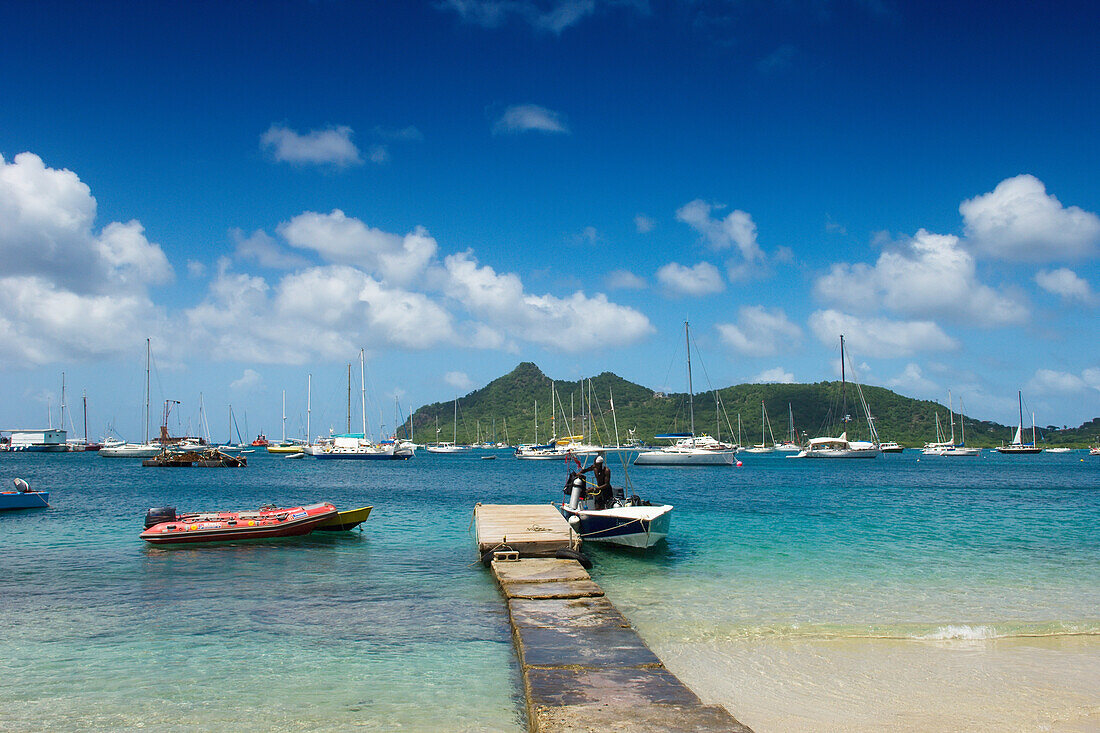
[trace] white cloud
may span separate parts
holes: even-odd
[[[1100,369],[1090,368],[1083,371],[1080,375],[1047,369],[1038,369],[1029,382],[1026,388],[1028,392],[1043,395],[1065,395],[1080,394],[1092,390],[1100,391]]]
[[[1046,193],[1045,185],[1033,176],[1026,174],[1003,180],[993,191],[965,201],[960,206],[967,238],[976,250],[991,257],[1013,261],[1077,260],[1095,255],[1100,238],[1100,217],[1076,206],[1064,207],[1057,198]]]
[[[368,155],[371,162],[377,164],[383,164],[389,161],[389,154],[387,146],[383,145],[373,145],[369,148]]]
[[[762,72],[767,73],[779,71],[786,69],[790,66],[796,54],[796,48],[788,43],[780,46],[757,62],[757,68]]]
[[[720,323],[716,325],[722,340],[742,354],[753,356],[767,356],[776,354],[781,350],[788,351],[800,342],[803,330],[789,320],[782,309],[767,310],[762,306],[746,306],[739,309],[738,323]]]
[[[40,364],[54,361],[102,357],[136,351],[141,339],[163,326],[163,314],[148,298],[147,286],[169,281],[174,273],[160,246],[147,240],[140,221],[107,223],[97,234],[93,229],[97,205],[88,187],[72,171],[49,168],[37,155],[22,152],[9,163],[0,155],[0,269],[4,306],[0,311],[0,362],[22,365]]]
[[[1068,301],[1076,301],[1087,304],[1095,304],[1096,296],[1092,291],[1088,281],[1080,277],[1073,271],[1067,268],[1059,268],[1054,270],[1041,270],[1035,274],[1035,282],[1043,289]]]
[[[739,210],[734,210],[721,220],[710,217],[712,210],[723,208],[698,199],[687,203],[676,212],[676,219],[687,224],[698,232],[712,249],[719,250],[737,248],[745,262],[763,262],[764,254],[757,242],[757,228],[749,213]]]
[[[846,341],[859,356],[889,358],[910,356],[921,352],[951,350],[957,348],[957,342],[951,338],[936,324],[930,321],[904,321],[856,316],[829,309],[816,311],[810,317],[810,328],[821,343],[828,345],[836,344],[839,335],[845,335]]]
[[[284,251],[274,239],[262,230],[257,230],[247,237],[242,230],[235,228],[230,231],[230,238],[235,244],[235,253],[238,258],[254,260],[263,267],[278,269],[292,269],[309,265],[308,261],[301,257]]]
[[[285,126],[274,124],[261,136],[261,147],[268,150],[276,161],[298,164],[329,164],[341,167],[362,163],[359,150],[351,140],[352,128],[345,126],[338,126],[320,130],[313,130],[303,135]]]
[[[254,370],[250,368],[246,368],[240,377],[229,384],[230,388],[234,390],[249,391],[254,390],[262,384],[262,377]]]
[[[456,12],[463,20],[487,28],[497,28],[513,17],[522,20],[537,29],[559,34],[566,29],[594,13],[597,7],[597,0],[445,0],[438,6]]]
[[[336,209],[328,214],[305,212],[278,226],[277,231],[294,247],[314,250],[331,263],[355,265],[392,283],[402,285],[415,281],[436,255],[437,243],[422,226],[403,236],[393,234],[368,226],[358,219],[346,216],[341,210]]]
[[[462,392],[470,390],[473,386],[473,382],[465,372],[457,371],[449,371],[444,376],[444,382]]]
[[[606,286],[610,289],[620,289],[635,290],[644,289],[647,285],[645,280],[632,272],[625,270],[613,270],[606,275],[605,280]]]
[[[750,379],[750,383],[758,384],[777,383],[789,384],[794,382],[794,375],[780,367],[775,367],[763,371]]]
[[[959,239],[952,235],[936,235],[922,229],[914,236],[883,252],[874,265],[838,263],[814,282],[815,294],[822,300],[854,311],[867,312],[884,307],[902,315],[921,318],[937,316],[952,320],[987,326],[1014,325],[1028,318],[1027,308],[1016,299],[1005,296],[978,281],[974,257],[962,247]]]
[[[725,288],[721,275],[715,266],[707,262],[701,262],[691,267],[672,262],[661,267],[656,274],[658,281],[673,293],[681,295],[699,296],[720,292]]]
[[[648,233],[654,230],[656,226],[655,221],[649,217],[643,214],[639,214],[634,217],[634,225],[637,232],[643,234]]]
[[[194,260],[188,260],[186,264],[188,273],[189,276],[193,278],[199,278],[205,275],[206,271],[206,265],[200,261]]]
[[[540,106],[531,104],[509,106],[494,125],[493,130],[494,134],[512,134],[533,131],[555,134],[568,134],[570,131],[561,114]]]
[[[138,354],[147,335],[166,332],[168,328],[163,312],[142,293],[78,294],[38,276],[0,277],[0,292],[4,292],[4,306],[0,311],[0,363],[21,367],[65,361],[99,359],[124,354]]]
[[[359,270],[346,266],[316,267],[282,277],[273,290],[263,278],[230,272],[224,265],[203,302],[185,312],[195,350],[220,360],[301,364],[315,358],[326,359],[344,358],[364,344],[421,350],[441,344],[455,343],[455,321],[448,311],[425,295],[387,286]]]
[[[935,394],[943,391],[939,385],[925,377],[920,367],[916,364],[909,362],[901,374],[886,380],[885,385],[891,388],[904,390],[910,394],[918,394],[922,395]]]
[[[590,297],[579,291],[565,298],[525,293],[520,277],[513,273],[497,274],[492,267],[479,265],[470,252],[447,256],[443,262],[447,277],[446,292],[475,316],[513,337],[565,351],[579,351],[591,348],[622,346],[636,342],[654,330],[648,318],[636,310],[610,302],[603,293]]]

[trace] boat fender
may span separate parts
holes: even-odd
[[[147,529],[160,523],[176,521],[177,516],[175,507],[156,507],[148,509],[145,519],[145,528]]]
[[[579,551],[568,548],[563,548],[556,551],[555,558],[559,559],[574,560],[580,563],[583,568],[587,570],[592,568],[592,561],[585,555]]]

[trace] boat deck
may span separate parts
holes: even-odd
[[[514,505],[476,504],[474,511],[474,520],[478,550],[482,554],[505,545],[526,557],[552,557],[560,549],[575,547],[581,542],[560,512],[552,504]]]

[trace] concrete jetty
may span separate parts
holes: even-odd
[[[707,706],[665,667],[577,561],[547,557],[527,557],[517,560],[492,560],[490,567],[507,602],[512,632],[524,680],[529,730],[533,733],[550,733],[667,731],[708,733],[719,731],[753,733],[721,706]],[[529,526],[522,511],[511,528],[504,526],[505,510],[492,511],[495,527],[510,541]],[[484,546],[491,549],[489,532]]]

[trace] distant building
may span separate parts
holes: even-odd
[[[653,397],[658,399],[662,399],[667,398],[667,394],[665,392],[661,391],[656,391],[653,393]]]
[[[10,432],[10,450],[15,451],[35,451],[58,452],[67,450],[67,432],[62,429],[14,429],[6,432]]]

